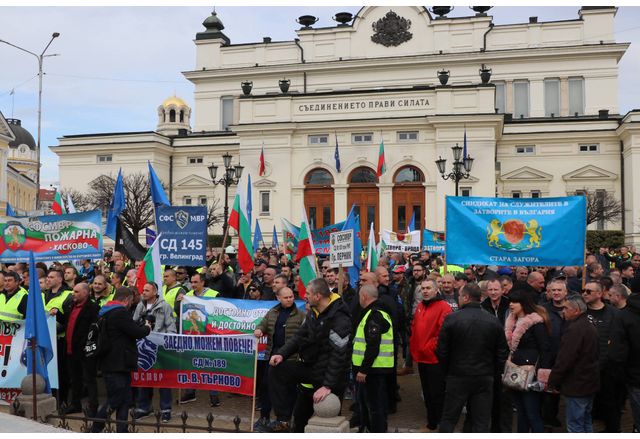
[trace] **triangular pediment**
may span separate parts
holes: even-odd
[[[8,123],[2,113],[0,111],[0,134],[1,136],[6,137],[9,142],[15,140],[15,136],[10,127]]]
[[[563,180],[568,181],[596,180],[615,180],[618,178],[617,174],[608,171],[593,165],[588,165],[583,167],[562,176]]]
[[[253,186],[257,188],[271,188],[276,186],[276,182],[268,179],[262,178],[264,179],[256,180],[253,184]]]
[[[178,187],[194,187],[192,188],[200,187],[198,188],[205,187],[211,187],[211,180],[202,177],[194,174],[193,174],[186,177],[174,184]]]
[[[501,180],[520,181],[550,181],[554,178],[552,175],[528,166],[524,166],[501,176]]]

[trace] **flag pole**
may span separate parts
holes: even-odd
[[[32,363],[32,384],[33,406],[33,420],[37,422],[37,403],[36,380],[36,351],[37,353],[36,344],[36,338],[35,336],[31,338]],[[30,269],[35,269],[35,267],[30,267]]]
[[[447,223],[446,218],[447,220],[447,199],[448,195],[445,195],[445,238],[446,240],[447,232],[446,227]],[[448,272],[447,264],[446,259],[446,248],[443,259],[443,274],[447,274]]]
[[[583,255],[583,260],[582,281],[582,289],[584,289],[586,284],[586,278],[587,266],[586,262],[587,250],[587,229],[585,225],[585,243]],[[585,197],[585,219],[587,216],[587,210],[586,195],[582,195]]]
[[[253,390],[252,408],[251,413],[250,431],[253,432],[254,430],[255,408],[256,404],[256,398],[257,376],[257,372],[258,350],[258,340],[259,339],[255,338],[255,353],[254,357]]]

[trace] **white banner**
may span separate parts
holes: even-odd
[[[383,230],[381,234],[381,238],[384,243],[386,252],[413,252],[411,253],[420,252],[421,248],[421,231],[419,230],[412,231],[411,233],[399,233],[387,230]]]

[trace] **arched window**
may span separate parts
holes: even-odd
[[[326,169],[317,168],[310,171],[305,178],[305,185],[324,185],[322,186],[333,185],[334,181],[332,176]]]
[[[356,183],[365,184],[370,184],[374,183],[374,184],[378,182],[378,178],[375,173],[371,168],[365,167],[359,167],[352,171],[349,177],[349,183],[352,184]]]
[[[184,111],[181,110],[179,114],[179,118],[181,124],[182,123],[184,122]]]
[[[176,114],[175,110],[171,109],[169,114],[170,118],[170,122],[175,122],[176,120]]]
[[[420,183],[424,182],[424,176],[420,170],[412,166],[407,166],[400,169],[396,174],[394,181],[396,183]]]

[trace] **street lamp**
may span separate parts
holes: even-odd
[[[462,156],[463,148],[457,144],[451,148],[454,157],[453,168],[450,173],[446,173],[445,169],[446,165],[446,159],[444,159],[440,156],[438,160],[435,161],[439,172],[444,180],[452,179],[455,183],[455,195],[458,197],[459,181],[470,177],[470,173],[473,165],[473,159],[468,155]]]
[[[233,185],[237,185],[242,175],[244,167],[239,163],[233,166],[231,163],[233,156],[227,152],[223,155],[224,175],[218,180],[216,180],[217,174],[218,166],[213,163],[208,167],[209,173],[214,186],[220,185],[224,185],[225,192],[224,201],[224,216],[223,231],[225,238],[227,234],[228,222],[228,188]]]
[[[45,53],[55,38],[60,36],[60,32],[54,32],[52,35],[50,40],[43,50],[40,55],[39,55],[21,47],[4,40],[0,39],[0,43],[4,43],[36,57],[38,62],[39,91],[38,92],[38,109],[37,132],[37,144],[36,148],[37,164],[37,176],[36,209],[39,208],[40,197],[39,192],[40,188],[41,146],[41,125],[42,103],[43,71],[43,60],[45,57],[56,56],[60,55],[58,54],[45,55]]]

